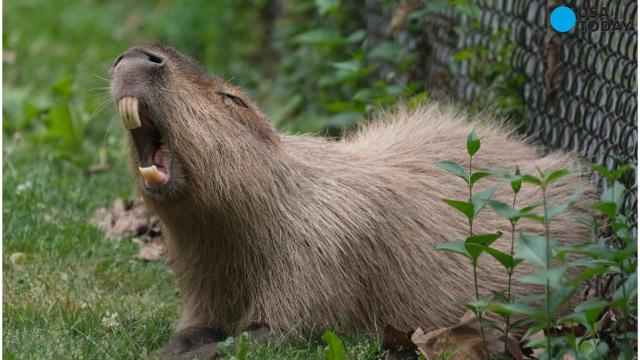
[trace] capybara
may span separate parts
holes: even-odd
[[[473,128],[481,138],[482,148],[473,158],[474,171],[502,168],[513,171],[518,164],[523,173],[537,174],[536,167],[545,170],[580,166],[573,156],[556,151],[545,155],[505,125],[486,116],[476,119],[433,101],[410,111],[400,105],[396,110],[381,113],[366,126],[344,139],[334,140],[318,136],[279,134],[256,104],[236,86],[209,74],[192,60],[167,46],[133,47],[120,55],[110,71],[111,91],[127,133],[134,178],[147,206],[163,220],[168,261],[176,274],[184,306],[178,333],[163,353],[168,357],[178,356],[240,331],[262,327],[299,333],[314,329],[333,328],[371,331],[390,325],[398,329],[433,328],[454,325],[465,311],[463,304],[475,298],[472,272],[467,258],[433,249],[435,244],[468,237],[469,228],[464,216],[441,199],[468,199],[467,184],[436,166],[437,161],[452,160],[468,165],[465,139]],[[559,241],[569,243],[589,238],[590,230],[577,222],[573,210],[553,221],[550,235]],[[481,258],[478,271],[481,293],[506,288],[506,271],[488,255]],[[590,184],[578,171],[552,185],[547,195],[554,203],[568,198],[579,184],[588,192]],[[509,231],[509,222],[486,208],[474,222],[474,233]],[[476,191],[499,185],[495,198],[511,203],[510,184],[489,176],[476,184]],[[539,201],[542,193],[534,186],[525,183],[516,201],[521,207]],[[519,231],[543,232],[539,225],[522,220]],[[517,297],[531,290],[515,280],[513,291]],[[507,252],[511,236],[504,236],[494,245]]]

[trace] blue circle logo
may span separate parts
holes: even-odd
[[[552,11],[550,18],[550,23],[553,29],[557,31],[562,33],[567,32],[574,28],[576,21],[576,15],[574,11],[570,8],[566,6],[559,6]]]

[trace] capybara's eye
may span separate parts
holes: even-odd
[[[240,106],[247,108],[248,108],[247,104],[239,97],[223,92],[218,92],[216,93],[224,99],[229,100],[230,100],[237,105]]]

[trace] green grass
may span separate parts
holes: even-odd
[[[106,240],[103,234],[89,223],[95,207],[108,205],[113,197],[130,187],[122,167],[105,174],[87,177],[78,167],[52,162],[46,151],[20,151],[5,157],[4,167],[3,220],[4,224],[3,331],[3,353],[8,358],[120,358],[127,355],[142,355],[144,350],[155,350],[170,337],[179,307],[179,302],[173,276],[163,263],[142,263],[132,259],[137,246],[127,239],[120,241]],[[105,326],[102,320],[108,313],[116,313],[118,326]]]
[[[247,29],[231,29],[234,19],[218,9],[226,4],[194,0],[176,5],[166,1],[138,3],[103,1],[83,1],[13,0],[5,2],[4,43],[5,51],[15,58],[5,60],[3,87],[3,172],[3,354],[5,359],[95,359],[143,358],[165,344],[173,334],[181,306],[174,275],[164,262],[143,263],[132,259],[138,248],[128,237],[119,241],[109,240],[89,222],[95,210],[110,205],[116,197],[131,198],[134,187],[127,172],[121,136],[107,92],[106,72],[115,57],[132,43],[171,42],[178,46],[183,44],[209,68],[223,74],[246,73],[251,52],[246,46],[233,50],[234,61],[216,52],[216,48],[231,48],[223,44],[231,38],[246,44]],[[282,347],[267,343],[252,347],[249,358],[323,359],[325,344],[317,337],[296,339]],[[370,359],[378,355],[379,343],[373,339],[343,334],[349,359]],[[84,172],[87,165],[98,161],[101,150],[113,169],[88,177]],[[252,74],[237,79],[249,83],[257,77],[255,69]],[[253,17],[256,13],[248,12],[243,17]]]

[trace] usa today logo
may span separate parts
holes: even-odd
[[[569,7],[563,5],[556,8],[550,13],[550,25],[556,31],[562,33],[568,32],[577,27],[578,31],[629,31],[633,30],[633,20],[618,20],[610,18],[606,7],[580,7],[575,10]]]

